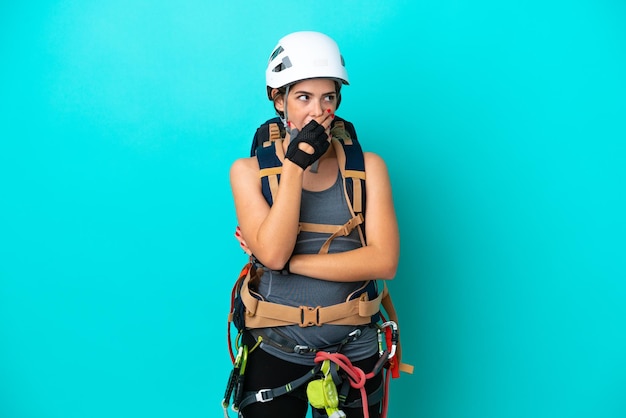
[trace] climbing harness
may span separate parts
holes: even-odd
[[[387,347],[383,348],[381,339],[379,339],[380,357],[372,370],[367,373],[360,368],[353,365],[349,359],[339,351],[316,351],[315,366],[306,374],[282,386],[274,388],[266,388],[256,391],[249,391],[243,392],[239,389],[243,384],[246,356],[249,352],[246,345],[238,346],[238,353],[222,404],[226,418],[229,400],[235,386],[234,397],[232,409],[237,412],[256,402],[268,402],[277,397],[293,392],[306,384],[306,391],[309,402],[315,409],[325,409],[328,418],[340,418],[346,416],[340,408],[350,408],[363,407],[365,418],[369,417],[368,406],[381,403],[381,418],[385,418],[388,406],[388,388],[393,372],[390,368],[390,362],[394,360],[398,341],[397,324],[392,321],[387,321],[378,328],[379,334],[386,334]],[[365,389],[365,382],[382,372],[384,374],[381,386],[368,396]],[[359,389],[362,399],[347,403],[346,398],[350,388]],[[325,417],[317,411],[313,415],[320,418]],[[266,342],[269,341],[260,336],[256,340]],[[353,332],[353,337],[357,336],[358,332]]]
[[[396,312],[384,280],[381,292],[375,280],[366,281],[363,286],[348,296],[344,302],[329,306],[288,306],[266,301],[257,291],[258,283],[266,268],[252,255],[241,271],[231,293],[231,308],[228,320],[228,344],[233,367],[222,403],[225,416],[232,396],[233,400],[232,410],[238,411],[255,402],[267,402],[277,397],[290,393],[306,384],[309,403],[314,407],[314,417],[323,417],[318,410],[325,410],[327,418],[345,418],[342,408],[363,407],[365,418],[369,417],[368,406],[381,402],[382,417],[386,417],[390,377],[399,377],[400,371],[412,373],[412,366],[400,363],[396,354],[399,341]],[[366,245],[365,226],[365,170],[363,154],[352,123],[336,117],[331,126],[332,144],[335,149],[347,203],[352,217],[345,225],[331,225],[300,223],[300,231],[325,233],[330,235],[318,253],[328,253],[332,240],[340,236],[347,236],[356,229],[362,244]],[[305,375],[281,387],[248,392],[242,391],[247,355],[262,343],[266,344],[288,353],[315,353],[315,366]],[[251,156],[257,156],[263,195],[270,206],[278,189],[284,156],[282,142],[285,132],[279,117],[269,120],[258,128],[253,140]],[[300,327],[321,326],[326,324],[355,326],[355,330],[343,341],[332,347],[306,347],[282,334],[276,327],[298,324]],[[373,370],[367,373],[352,364],[340,349],[359,337],[364,326],[376,326],[378,330],[379,360]],[[364,387],[366,381],[384,371],[383,384],[368,397]],[[362,399],[346,404],[346,396],[351,387],[360,390]],[[249,332],[257,343],[250,348],[240,342],[243,331]],[[235,339],[236,357],[234,352],[231,337],[231,323],[240,332]],[[274,273],[282,274],[289,273],[287,269]],[[381,305],[388,316],[388,321],[381,310]]]

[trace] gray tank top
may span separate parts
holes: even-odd
[[[336,282],[320,280],[305,276],[294,274],[284,275],[270,271],[265,271],[259,283],[259,293],[268,301],[290,306],[328,306],[344,302],[351,293],[363,286],[364,282]],[[338,171],[337,181],[328,189],[318,192],[303,190],[301,203],[300,222],[339,225],[343,225],[352,217],[344,192],[342,179]],[[303,327],[296,325],[277,328],[280,332],[302,345],[313,347],[322,347],[331,346],[344,340],[349,333],[355,330],[357,326],[333,325]],[[342,351],[346,355],[353,361],[364,359],[374,354],[378,348],[376,329],[365,326],[359,339],[347,345]],[[294,254],[314,254],[318,252],[330,234],[306,232],[302,231],[297,238]],[[348,237],[336,237],[330,245],[329,253],[343,252],[361,247],[358,231],[354,229]],[[279,358],[301,364],[313,365],[314,353],[306,354],[287,353],[265,344],[261,345],[264,350]]]

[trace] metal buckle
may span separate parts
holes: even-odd
[[[303,345],[296,345],[295,347],[294,345],[293,351],[298,354],[300,354],[309,353],[313,351],[309,346]]]
[[[265,395],[266,393],[270,393],[273,391],[270,389],[262,389],[257,392],[255,396],[256,397],[256,401],[263,403],[274,400],[274,397],[270,395],[270,397],[266,398]]]
[[[356,341],[360,337],[362,333],[361,329],[358,329],[358,328],[349,333],[348,336],[348,342],[352,342]]]

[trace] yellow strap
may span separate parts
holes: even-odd
[[[360,213],[351,219],[343,225],[316,224],[314,223],[299,223],[299,231],[322,233],[332,234],[325,242],[318,253],[321,254],[327,254],[332,241],[339,236],[347,236],[359,225],[363,224],[363,217]]]
[[[356,179],[357,180],[353,180],[353,207],[354,211],[358,213],[362,213],[364,210],[362,203],[362,184],[360,180]]]
[[[278,192],[278,187],[279,183],[277,175],[275,175],[268,177],[268,178],[270,189],[270,191],[272,195],[272,199],[274,199]]]
[[[350,177],[352,178],[364,180],[366,179],[366,175],[364,171],[354,170],[345,170],[344,173],[346,177]]]
[[[285,151],[283,148],[283,141],[282,139],[278,139],[277,141],[276,139],[276,146],[275,148],[277,157],[278,157],[281,162],[284,162],[285,156]]]
[[[347,223],[342,226],[334,233],[327,239],[320,249],[319,254],[327,254],[331,243],[336,237],[341,236],[348,236],[352,230],[363,223],[363,216],[359,213],[358,215],[350,219]]]
[[[412,374],[413,374],[414,370],[414,366],[409,364],[403,363],[401,362],[398,367],[400,371],[405,373]]]
[[[260,170],[259,174],[260,178],[266,177],[268,176],[281,174],[282,170],[282,167],[272,167],[268,168],[265,168]]]
[[[281,139],[280,130],[280,129],[277,123],[273,123],[269,125],[269,135],[270,141],[276,141],[280,139]]]
[[[333,234],[339,230],[344,226],[340,225],[320,224],[301,222],[299,225],[299,231],[321,233],[326,233]]]

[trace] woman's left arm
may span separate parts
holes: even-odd
[[[327,254],[296,255],[292,257],[289,266],[291,272],[324,280],[345,282],[380,279],[391,279],[395,276],[399,259],[399,231],[393,201],[390,180],[385,162],[378,155],[371,153],[365,153],[366,187],[366,227],[367,246],[346,252]]]

